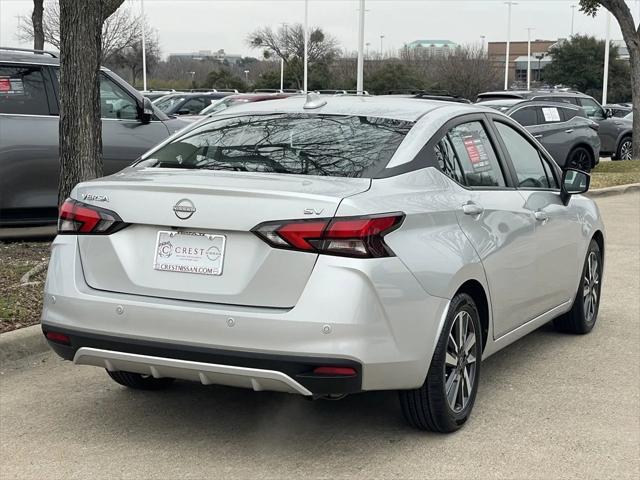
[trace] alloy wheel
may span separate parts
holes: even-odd
[[[578,149],[572,154],[571,159],[569,163],[571,167],[584,171],[588,172],[591,168],[591,162],[589,156],[586,151],[582,149]]]
[[[600,275],[598,257],[595,252],[590,252],[587,261],[586,270],[583,281],[583,300],[585,320],[588,322],[592,321],[596,313],[599,299]]]
[[[447,401],[452,411],[458,413],[464,410],[469,402],[476,378],[476,364],[477,360],[475,356],[476,334],[474,324],[470,315],[465,309],[456,314],[449,333],[444,371],[444,382]]]
[[[627,139],[622,144],[620,148],[620,159],[623,160],[631,160],[633,156],[633,146],[632,141]]]

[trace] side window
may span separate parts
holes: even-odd
[[[50,114],[43,75],[40,67],[36,66],[0,66],[0,113],[13,114],[46,115]]]
[[[576,105],[577,103],[574,97],[548,96],[550,97],[536,97],[535,100],[538,101],[544,102],[565,103]]]
[[[542,119],[544,122],[544,124],[561,122],[562,120],[559,108],[555,107],[545,106],[547,107],[541,107],[540,110],[542,114]]]
[[[441,169],[444,173],[454,180],[470,187],[500,187],[505,186],[505,181],[492,145],[481,122],[475,121],[456,126],[449,131],[438,143],[435,147],[435,155]]]
[[[601,106],[594,100],[589,98],[580,98],[579,100],[580,104],[583,108],[589,118],[604,119],[605,117],[605,113]]]
[[[539,152],[528,140],[512,127],[500,122],[495,122],[496,127],[503,141],[514,166],[516,173],[519,187],[526,188],[553,188],[555,182],[551,181],[547,175],[543,161]]]
[[[511,116],[517,122],[524,126],[530,126],[538,124],[538,119],[536,109],[533,107],[526,107],[518,110],[514,112]]]
[[[102,73],[100,76],[100,89],[101,117],[109,119],[130,119],[134,120],[138,118],[138,109],[135,101],[132,96]]]
[[[568,121],[579,115],[579,110],[575,109],[564,108],[560,109],[560,110],[564,121]]]

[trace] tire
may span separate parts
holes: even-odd
[[[618,146],[615,157],[616,160],[633,160],[633,144],[631,135],[623,138]]]
[[[475,401],[479,380],[482,349],[482,333],[478,311],[474,301],[468,294],[460,293],[452,299],[443,329],[437,344],[424,384],[417,389],[400,391],[399,396],[404,417],[411,426],[417,429],[443,433],[455,432],[468,420]],[[468,339],[467,354],[456,356],[457,347],[460,337],[459,325],[463,327],[466,320],[466,334]],[[454,395],[447,396],[447,386],[456,391]],[[471,383],[471,389],[464,380],[465,371]],[[465,390],[467,395],[465,400]]]
[[[570,168],[575,168],[586,172],[590,172],[593,167],[593,162],[591,153],[587,149],[583,147],[575,147],[569,154],[565,163],[566,166]]]
[[[156,378],[135,373],[120,371],[111,371],[107,370],[108,375],[117,383],[129,388],[143,390],[159,390],[167,388],[174,382],[174,378]]]
[[[602,257],[600,248],[597,242],[592,239],[588,249],[583,268],[579,288],[570,311],[554,320],[554,324],[557,330],[567,333],[580,334],[585,334],[590,332],[595,325],[599,309],[602,280]],[[595,269],[593,266],[595,261]]]

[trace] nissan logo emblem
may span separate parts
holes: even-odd
[[[184,220],[189,219],[196,211],[194,204],[188,199],[181,199],[173,206],[173,210],[175,214],[179,219]]]

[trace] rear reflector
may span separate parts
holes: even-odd
[[[319,375],[344,376],[353,376],[357,374],[356,370],[352,368],[346,367],[316,367],[312,373]]]
[[[109,234],[121,229],[126,225],[115,212],[91,205],[82,203],[73,199],[68,199],[60,206],[58,225],[58,234]]]
[[[337,217],[332,219],[292,220],[265,222],[255,227],[252,232],[274,248],[286,249],[342,256],[366,258],[375,258],[393,256],[393,253],[384,242],[383,237],[400,226],[404,218],[403,212],[359,217]]]
[[[70,337],[64,334],[57,332],[53,332],[49,331],[51,332],[46,332],[46,338],[50,341],[67,345],[70,345]]]

